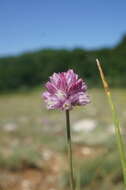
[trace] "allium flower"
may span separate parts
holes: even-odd
[[[48,109],[56,109],[67,110],[72,109],[73,106],[77,106],[84,105],[88,104],[90,101],[88,96],[86,92],[87,90],[87,86],[83,80],[82,79],[78,79],[78,75],[74,73],[74,71],[70,69],[67,72],[55,73],[50,77],[50,81],[46,83],[45,88],[46,86],[47,91],[43,93],[43,96],[46,103]]]

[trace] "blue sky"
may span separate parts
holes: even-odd
[[[126,33],[126,0],[0,0],[0,56],[7,55],[13,55],[21,53],[26,51],[30,51],[42,48],[49,47],[60,48],[64,47],[68,48],[81,47],[87,48],[89,49],[102,47],[106,46],[109,47],[114,45],[118,43],[124,33]]]

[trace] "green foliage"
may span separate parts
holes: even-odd
[[[85,78],[89,85],[97,87],[99,85],[99,81],[97,71],[95,59],[99,58],[104,65],[104,68],[106,75],[110,82],[112,86],[126,86],[125,68],[125,64],[126,58],[125,54],[126,50],[126,38],[125,36],[117,47],[113,48],[104,48],[99,50],[89,51],[82,49],[77,48],[72,50],[68,50],[62,49],[58,50],[50,49],[46,49],[36,52],[28,53],[15,57],[0,58],[0,91],[3,91],[11,89],[23,88],[30,87],[30,88],[41,84],[48,79],[49,75],[50,75],[54,72],[59,72],[67,70],[68,68],[72,68],[84,78]]]
[[[31,167],[35,168],[38,167],[37,163],[41,158],[41,156],[39,152],[32,147],[28,148],[30,147],[22,147],[24,146],[20,147],[19,149],[19,147],[14,150],[13,151],[11,155],[6,158],[0,153],[0,167],[2,168],[13,169],[11,170],[21,169],[27,167]]]
[[[79,164],[77,160],[77,165],[79,165],[76,175],[76,183],[79,183],[82,190],[84,187],[89,188],[87,187],[92,187],[100,185],[104,186],[105,180],[109,182],[109,186],[110,188],[110,184],[115,184],[113,183],[119,184],[121,183],[123,178],[121,173],[121,169],[119,158],[118,158],[116,153],[115,152],[108,153],[108,154],[99,156],[94,158],[90,158],[84,161],[83,159]],[[62,184],[60,184],[66,187],[67,187],[69,183],[69,177],[68,172],[65,172],[62,177]]]

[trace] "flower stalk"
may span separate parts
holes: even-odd
[[[66,112],[66,123],[67,137],[68,151],[68,155],[70,171],[70,178],[71,190],[75,190],[74,175],[73,176],[72,149],[71,140],[70,121],[69,110],[73,109],[76,106],[84,106],[89,103],[90,103],[90,99],[87,93],[87,86],[84,80],[77,75],[72,69],[67,70],[69,71],[58,73],[53,73],[53,75],[49,77],[49,81],[45,84],[46,90],[42,95],[46,104],[47,109],[52,110],[56,109],[57,110],[61,110]]]
[[[118,118],[115,106],[113,102],[109,87],[109,86],[106,80],[99,61],[100,60],[96,59],[97,64],[100,74],[102,80],[106,95],[107,95],[109,104],[110,106],[113,118],[113,122],[115,127],[115,134],[117,142],[117,144],[120,156],[121,163],[123,172],[124,182],[125,190],[126,188],[126,155],[125,151],[123,138],[121,134],[120,122]]]
[[[70,179],[71,190],[75,190],[75,184],[74,180],[73,167],[72,152],[71,136],[70,123],[70,117],[69,110],[66,110],[66,123],[67,137],[68,151],[68,158],[69,162],[70,176],[69,175]]]

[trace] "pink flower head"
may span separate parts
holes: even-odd
[[[49,82],[47,82],[45,86],[47,90],[47,91],[43,93],[43,96],[47,106],[47,109],[55,109],[68,110],[73,108],[73,106],[77,106],[84,105],[88,104],[90,101],[88,96],[86,92],[87,90],[87,86],[83,80],[82,79],[78,79],[78,75],[74,73],[74,71],[70,69],[67,72],[55,73],[51,76]]]

